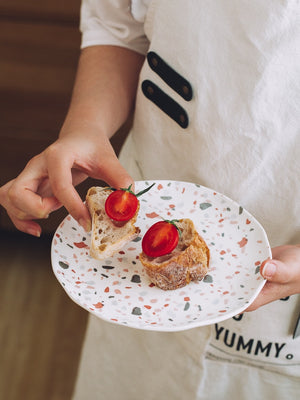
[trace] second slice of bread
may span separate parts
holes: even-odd
[[[105,201],[112,191],[108,188],[98,187],[91,187],[88,191],[86,197],[86,204],[92,217],[92,228],[91,237],[90,254],[93,258],[102,259],[110,257],[120,250],[124,245],[137,237],[140,231],[140,229],[134,225],[136,221],[139,208],[139,206],[134,217],[125,223],[121,224],[111,220],[106,213],[105,208]]]
[[[151,258],[143,252],[139,255],[140,260],[144,267],[150,279],[155,285],[164,290],[171,290],[183,287],[191,281],[201,281],[208,272],[209,266],[210,252],[203,238],[199,235],[194,226],[193,222],[189,219],[181,219],[176,224],[181,232],[177,246],[172,252],[166,255],[155,258]]]

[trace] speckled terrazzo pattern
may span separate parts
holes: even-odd
[[[141,228],[141,235],[134,241],[128,244],[112,258],[101,261],[89,257],[90,235],[85,233],[72,217],[68,216],[60,225],[54,235],[52,245],[52,264],[55,275],[71,299],[90,312],[101,318],[114,323],[141,329],[164,331],[178,331],[212,323],[229,318],[241,312],[252,302],[264,285],[264,281],[258,272],[261,262],[272,255],[265,232],[259,223],[242,207],[226,197],[208,188],[190,183],[171,181],[156,181],[156,185],[140,198],[141,206],[139,216],[136,225]],[[189,218],[193,220],[197,230],[209,246],[211,254],[210,270],[202,282],[197,283],[193,282],[183,288],[172,291],[164,291],[151,284],[138,258],[141,248],[141,237],[151,225],[162,218],[169,219]],[[136,191],[140,190],[153,183],[152,181],[136,182]]]

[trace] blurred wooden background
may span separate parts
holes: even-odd
[[[5,212],[0,206],[0,349],[0,400],[70,400],[73,387],[88,314],[72,302],[55,279],[51,269],[50,255],[51,235],[66,213],[63,209],[51,215],[49,219],[42,223],[44,235],[38,239],[16,232]],[[79,14],[81,0],[0,0],[0,182],[0,186],[17,176],[28,160],[56,139],[68,108],[80,49]],[[115,136],[112,141],[114,148],[118,152],[127,133],[128,126],[124,126]],[[83,197],[90,182],[86,182],[79,190]]]
[[[0,264],[0,347],[1,351],[0,362],[0,400],[70,400],[75,382],[81,347],[87,323],[87,313],[70,300],[52,273],[50,257],[51,236],[45,236],[39,239],[23,234],[0,231],[0,247],[1,251]]]

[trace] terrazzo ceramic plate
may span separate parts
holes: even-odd
[[[136,225],[141,229],[140,237],[126,245],[120,252],[113,257],[102,261],[95,260],[89,256],[90,235],[83,230],[71,216],[66,217],[57,230],[53,238],[51,254],[54,274],[72,300],[101,319],[114,323],[140,329],[162,331],[179,331],[210,324],[230,318],[246,309],[259,293],[265,282],[259,272],[260,265],[267,258],[272,256],[267,237],[262,227],[255,218],[239,205],[225,196],[205,187],[190,183],[171,181],[156,181],[156,185],[151,190],[140,197],[140,210]],[[184,288],[166,292],[152,285],[140,262],[138,256],[141,251],[141,238],[148,228],[162,218],[169,219],[189,218],[193,220],[196,228],[207,244],[211,253],[210,270],[202,282],[192,282]],[[152,181],[138,181],[135,190],[141,190],[153,183]]]

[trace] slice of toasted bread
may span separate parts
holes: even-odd
[[[105,258],[110,257],[120,250],[124,245],[137,237],[140,231],[140,229],[134,225],[136,221],[139,208],[139,206],[134,217],[125,223],[120,224],[111,220],[107,215],[105,211],[105,202],[107,198],[112,191],[108,188],[98,187],[91,187],[88,191],[86,197],[86,204],[91,215],[92,221],[91,243],[90,248],[90,254],[92,257],[100,260]]]
[[[183,287],[191,281],[201,281],[208,272],[209,266],[210,252],[205,242],[195,229],[193,222],[189,219],[182,219],[176,224],[181,232],[177,246],[170,254],[155,258],[148,257],[143,251],[139,256],[140,260],[144,267],[150,279],[155,285],[164,290],[172,290]]]

